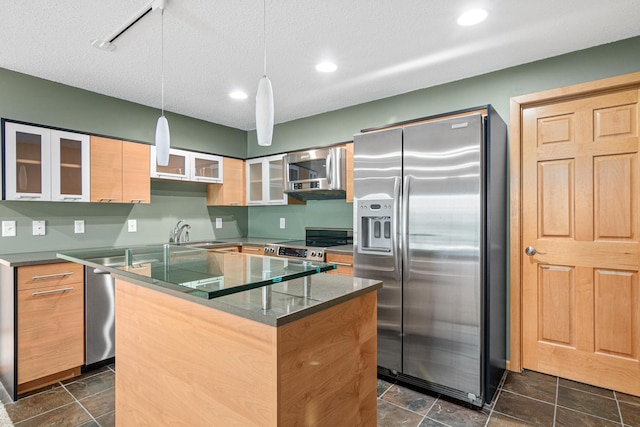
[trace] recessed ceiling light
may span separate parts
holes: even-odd
[[[327,73],[336,71],[337,67],[337,65],[333,63],[329,62],[323,62],[316,65],[316,69],[317,71]]]
[[[234,99],[240,100],[247,99],[248,95],[245,92],[237,90],[230,93],[229,96]]]
[[[465,12],[458,18],[457,23],[462,26],[470,26],[475,25],[485,20],[488,14],[485,10],[481,9],[472,9]]]

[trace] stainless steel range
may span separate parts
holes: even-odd
[[[264,248],[264,255],[300,259],[312,261],[325,261],[325,249],[329,247],[344,245],[348,245],[353,243],[353,233],[351,229],[332,228],[328,229],[318,228],[305,228],[306,240],[291,241],[275,244],[267,244]]]

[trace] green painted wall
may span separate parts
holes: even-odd
[[[178,219],[183,219],[191,225],[190,236],[191,241],[243,236],[247,236],[247,207],[206,207],[206,184],[153,181],[151,203],[142,205],[118,204],[5,201],[0,204],[0,215],[3,220],[15,220],[17,224],[17,236],[0,238],[0,254],[52,250],[132,245],[168,242],[172,230]],[[46,220],[47,232],[46,236],[32,236],[32,220]],[[74,234],[74,223],[75,219],[83,219],[85,223],[85,234]],[[127,230],[128,219],[135,219],[137,223],[137,232],[130,234]],[[223,228],[219,229],[212,228],[216,217],[223,219]]]
[[[0,118],[29,122],[41,125],[63,128],[81,132],[108,136],[153,144],[156,125],[161,110],[41,79],[0,68]],[[232,128],[168,112],[166,116],[170,127],[172,148],[183,148],[241,158],[246,158],[246,132]]]

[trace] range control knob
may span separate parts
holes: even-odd
[[[316,255],[316,253],[315,252],[311,252],[311,257],[315,257]]]

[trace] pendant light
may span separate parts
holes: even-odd
[[[157,6],[161,9],[161,87],[161,115],[157,121],[155,138],[156,154],[156,161],[159,166],[167,166],[169,161],[170,135],[168,122],[164,115],[164,20],[165,0],[160,0],[157,2]]]
[[[267,75],[267,62],[266,23],[266,0],[263,0],[263,29],[264,51],[264,73],[259,82],[256,97],[256,130],[258,145],[263,146],[270,146],[272,141],[274,122],[274,111],[273,92],[271,83]]]

